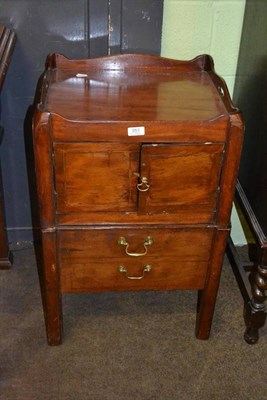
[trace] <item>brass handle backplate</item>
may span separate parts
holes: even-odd
[[[148,250],[147,247],[148,246],[153,244],[154,242],[153,238],[149,236],[145,239],[145,240],[143,244],[144,248],[145,249],[143,253],[141,253],[129,252],[129,246],[130,246],[126,239],[124,237],[120,237],[118,240],[118,244],[122,246],[125,246],[125,251],[128,256],[137,257],[146,255]]]
[[[127,279],[134,280],[140,280],[144,278],[145,274],[145,272],[150,272],[152,270],[152,266],[150,265],[145,265],[143,269],[143,272],[141,276],[129,276],[126,267],[122,266],[119,267],[119,272],[123,274]]]
[[[148,183],[148,179],[147,177],[144,177],[140,178],[140,183],[137,184],[137,189],[141,192],[145,192],[149,190],[150,186]]]

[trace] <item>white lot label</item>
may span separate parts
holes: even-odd
[[[138,136],[145,135],[145,127],[128,127],[128,136]]]

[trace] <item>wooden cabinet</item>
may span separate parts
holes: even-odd
[[[41,282],[48,343],[54,345],[62,341],[62,321],[61,298],[63,293],[94,291],[133,290],[198,290],[199,298],[197,313],[196,336],[202,340],[209,337],[225,246],[230,227],[229,221],[242,143],[243,127],[239,111],[232,106],[225,83],[214,73],[212,59],[208,56],[200,56],[189,62],[178,61],[145,55],[122,55],[86,60],[69,60],[59,54],[49,55],[33,123],[35,162],[39,201],[43,255]]]

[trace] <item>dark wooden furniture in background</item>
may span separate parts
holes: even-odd
[[[246,5],[240,49],[234,95],[234,101],[242,111],[246,128],[239,175],[239,179],[236,190],[236,200],[244,214],[255,240],[254,256],[251,260],[256,264],[249,276],[246,272],[246,268],[239,258],[232,242],[229,243],[229,252],[240,287],[245,300],[244,317],[246,325],[245,340],[250,344],[257,343],[259,336],[259,329],[264,327],[266,319],[266,307],[265,303],[267,286],[267,1],[260,1],[248,0]]]
[[[7,70],[13,50],[15,43],[15,33],[4,27],[0,26],[0,91],[1,91],[4,81]],[[6,269],[10,268],[12,261],[12,255],[9,250],[6,231],[5,215],[4,208],[4,203],[2,183],[1,174],[1,167],[0,169],[0,269]],[[0,145],[2,140],[4,130],[0,126]]]
[[[54,346],[62,342],[62,316],[61,295],[65,293],[122,290],[197,290],[199,294],[197,313],[196,336],[202,340],[209,337],[225,247],[230,228],[229,223],[243,136],[243,126],[239,111],[233,107],[225,84],[214,72],[212,59],[208,56],[200,56],[189,62],[179,61],[144,55],[123,55],[84,60],[69,60],[55,53],[47,59],[47,68],[34,118],[34,145],[43,252],[41,282],[48,343]]]

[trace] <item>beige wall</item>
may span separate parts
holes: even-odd
[[[233,92],[238,55],[245,5],[246,0],[164,0],[163,26],[162,39],[162,47],[161,56],[184,60],[189,60],[200,54],[206,53],[211,55],[214,60],[216,72],[224,78],[228,86],[231,96]],[[232,214],[232,236],[235,244],[240,245],[247,243],[245,239],[235,208]]]

